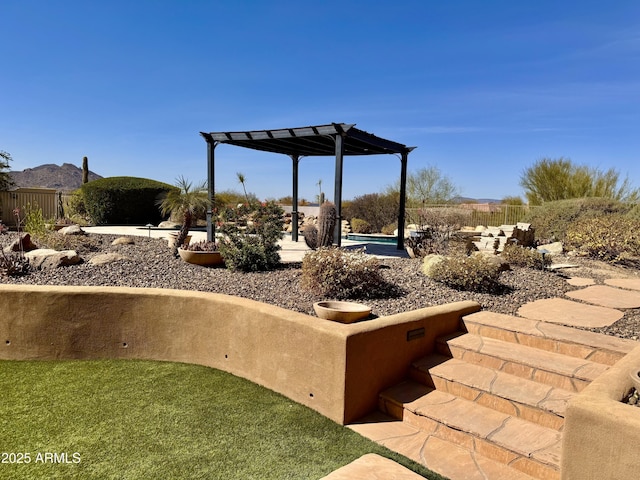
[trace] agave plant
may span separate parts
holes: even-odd
[[[206,181],[200,184],[195,186],[183,177],[179,177],[176,182],[176,189],[172,189],[161,201],[159,205],[162,214],[165,215],[169,214],[181,216],[182,224],[173,248],[173,255],[178,256],[177,248],[182,246],[188,234],[193,219],[196,214],[207,209],[210,205],[207,193],[207,186]]]

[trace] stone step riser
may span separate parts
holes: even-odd
[[[465,318],[462,323],[463,329],[466,332],[486,337],[527,346],[582,359],[587,359],[593,362],[609,365],[613,365],[619,360],[624,357],[627,353],[608,350],[601,350],[588,346],[554,339],[531,335],[521,332],[516,332],[491,326],[484,325],[477,323]]]
[[[480,390],[454,381],[438,377],[428,375],[431,379],[427,385],[437,390],[443,391],[492,409],[542,426],[560,431],[563,427],[564,423],[564,418],[551,412],[529,405],[527,405],[497,396],[485,391]]]
[[[479,352],[468,350],[447,344],[445,341],[438,341],[436,345],[436,351],[440,354],[463,360],[467,362],[506,373],[554,387],[560,388],[572,392],[581,392],[590,382],[590,381],[574,377],[570,377],[554,372],[547,371],[542,369],[520,363],[510,360],[506,360]]]
[[[535,478],[560,480],[559,466],[555,465],[550,465],[525,456],[493,443],[489,440],[480,438],[470,433],[450,427],[430,418],[415,413],[381,397],[379,405],[380,410],[390,416],[399,419],[415,427],[428,434],[463,447],[492,460],[499,462]]]
[[[412,367],[410,371],[410,378],[431,388],[449,393],[493,409],[540,425],[548,428],[552,428],[556,430],[562,430],[564,423],[564,419],[561,415],[530,405],[526,405],[522,403],[500,397],[488,392],[462,384],[458,382],[436,376],[427,371]]]

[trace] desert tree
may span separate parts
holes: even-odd
[[[624,202],[637,202],[640,198],[640,190],[631,186],[628,177],[622,180],[619,173],[613,168],[606,171],[582,165],[576,165],[569,159],[561,157],[557,159],[544,158],[539,160],[532,166],[524,170],[520,178],[520,184],[530,205],[540,205],[545,202],[577,198],[596,197],[607,198]]]
[[[7,152],[0,150],[0,191],[7,190],[14,184],[9,174],[9,164],[12,159],[11,155]]]
[[[408,174],[406,187],[407,195],[407,207],[415,208],[430,204],[441,204],[452,203],[459,194],[459,189],[454,183],[435,166],[429,166],[417,170]],[[387,188],[387,193],[395,192],[399,192],[400,188],[399,180],[392,186]]]
[[[208,197],[207,183],[205,182],[195,186],[183,177],[179,177],[176,182],[176,188],[171,189],[163,199],[159,202],[159,208],[163,215],[171,214],[181,216],[182,225],[176,240],[173,252],[176,256],[178,247],[182,246],[188,235],[192,221],[195,215],[206,210],[210,204]]]

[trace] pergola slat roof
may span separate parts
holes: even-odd
[[[332,123],[334,124],[283,129],[233,132],[222,132],[200,133],[207,141],[229,144],[259,150],[290,155],[307,156],[335,156],[335,135],[341,135],[344,140],[344,155],[398,154],[412,149],[404,145],[381,138],[354,127],[354,124]]]
[[[298,166],[300,158],[311,156],[335,156],[336,168],[334,201],[337,207],[338,223],[341,219],[342,201],[342,168],[344,156],[355,156],[389,154],[399,154],[401,162],[400,205],[398,220],[398,232],[404,232],[404,214],[406,187],[406,175],[408,154],[415,148],[381,138],[356,128],[354,124],[334,123],[323,125],[280,129],[225,132],[199,132],[208,144],[208,167],[209,197],[212,201],[215,195],[214,188],[215,147],[220,144],[228,144],[263,151],[289,155],[293,162],[293,204],[292,221],[293,225],[292,240],[298,241],[297,221],[298,185]],[[207,239],[212,240],[215,233],[212,221],[212,211],[207,211]],[[401,233],[398,237],[398,249],[403,248],[404,237]],[[340,244],[340,227],[336,230],[335,243]]]

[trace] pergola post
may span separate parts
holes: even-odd
[[[400,188],[399,210],[398,215],[397,249],[400,250],[404,249],[404,228],[405,222],[406,200],[406,184],[407,178],[408,150],[404,150],[401,154],[401,165]]]
[[[297,242],[298,240],[298,179],[299,155],[291,155],[293,172],[292,199],[292,241]]]
[[[217,142],[212,139],[205,137],[207,144],[207,175],[208,195],[209,205],[206,214],[206,219],[207,241],[214,241],[215,237],[215,223],[213,220],[213,213],[215,198],[215,149]]]
[[[342,186],[343,168],[344,146],[343,136],[340,133],[335,136],[335,176],[334,197],[334,201],[337,211],[336,228],[334,232],[334,242],[338,247],[341,246],[342,214]]]

